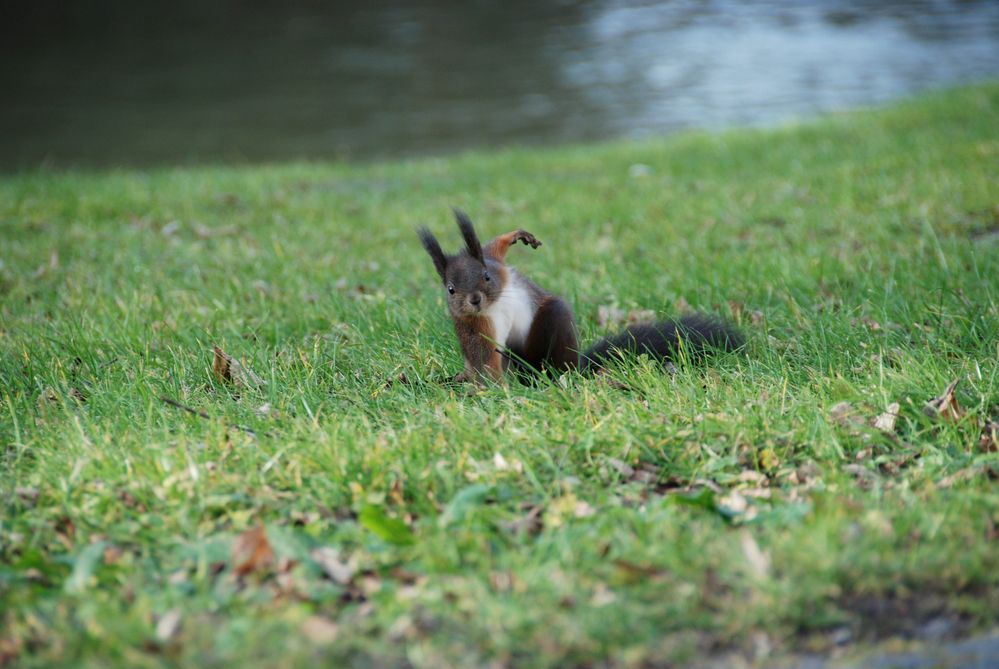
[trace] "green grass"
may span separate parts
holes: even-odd
[[[999,602],[999,457],[980,442],[984,422],[999,415],[999,84],[944,92],[884,110],[839,115],[802,126],[545,150],[523,149],[367,166],[323,165],[12,175],[0,180],[0,656],[19,666],[494,666],[658,666],[718,652],[825,650],[847,631],[853,641],[914,634],[928,621],[944,619],[954,635],[995,625]],[[602,304],[675,313],[685,305],[738,320],[750,338],[746,351],[665,375],[641,359],[615,371],[617,383],[571,375],[548,385],[492,387],[477,393],[440,383],[462,367],[437,279],[413,229],[427,223],[450,249],[459,245],[449,206],[465,208],[484,237],[523,226],[545,245],[511,250],[510,263],[574,305],[585,343],[602,334],[595,315]],[[233,538],[262,523],[276,557],[241,578],[234,575]],[[212,378],[212,345],[218,345],[267,380],[259,389],[234,389]],[[926,417],[921,408],[955,378],[963,417],[955,422]],[[867,421],[899,401],[901,414],[892,435],[832,416],[843,401]],[[341,583],[324,576],[313,551],[332,547],[348,567]],[[207,419],[176,409],[163,396],[206,413]]]

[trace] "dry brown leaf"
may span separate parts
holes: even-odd
[[[393,481],[388,492],[388,496],[392,503],[401,507],[406,507],[403,478],[400,476],[396,476]]]
[[[42,390],[37,399],[37,404],[39,411],[43,414],[47,413],[47,406],[58,403],[59,397],[55,390],[51,387],[47,387]]]
[[[652,565],[640,564],[624,559],[615,559],[614,564],[621,575],[631,582],[654,580],[660,579],[668,574],[665,569]]]
[[[988,452],[995,452],[999,451],[999,419],[994,419],[986,422],[982,431],[978,446],[981,451]]]
[[[876,473],[859,464],[848,464],[843,467],[843,471],[850,474],[856,479],[859,486],[865,490],[872,488],[879,478]]]
[[[630,477],[631,481],[647,485],[652,485],[656,484],[659,478],[659,468],[652,464],[643,462],[639,464],[638,468],[634,469],[633,473]]]
[[[647,322],[655,320],[656,314],[653,310],[641,309],[635,309],[627,312],[615,305],[602,305],[598,307],[597,318],[600,327],[605,328],[612,326],[616,327],[627,324],[628,325]]]
[[[356,566],[340,560],[339,550],[329,547],[321,547],[312,551],[311,556],[322,569],[325,574],[332,580],[341,585],[346,585],[351,582],[356,572]]]
[[[155,635],[157,640],[162,643],[166,643],[173,639],[180,630],[181,616],[180,610],[175,608],[169,611],[159,618],[155,630]]]
[[[979,471],[977,467],[972,466],[964,468],[950,475],[945,477],[938,482],[937,486],[941,488],[947,488],[952,486],[956,483],[968,480],[974,477]]]
[[[597,312],[597,320],[599,327],[606,328],[611,325],[616,325],[623,321],[625,315],[624,311],[615,305],[599,305]]]
[[[956,422],[963,416],[964,412],[958,403],[955,395],[955,391],[960,379],[956,379],[949,384],[941,395],[928,402],[924,407],[924,411],[927,415],[951,422]]]
[[[9,666],[14,666],[14,662],[23,651],[24,643],[20,637],[0,637],[0,667]]]
[[[57,539],[68,549],[72,549],[75,543],[75,525],[72,519],[67,516],[62,516],[55,520],[54,528]]]
[[[642,323],[647,323],[655,320],[656,316],[656,312],[648,309],[636,309],[628,312],[627,317],[628,325]]]
[[[837,424],[843,427],[860,424],[863,422],[853,405],[844,401],[836,404],[830,408],[829,413],[830,418]]]
[[[116,564],[124,556],[124,552],[120,547],[110,544],[104,548],[103,558],[104,564],[111,565]]]
[[[521,534],[534,535],[540,532],[543,527],[543,515],[544,507],[541,505],[534,505],[528,508],[527,514],[520,518],[505,524],[506,529],[515,534]]]
[[[609,458],[607,461],[610,466],[623,476],[630,479],[635,473],[635,469],[626,463],[616,458]]]
[[[585,501],[580,500],[576,502],[574,509],[574,515],[578,518],[583,518],[593,516],[596,512],[594,508]]]
[[[894,433],[896,422],[899,416],[900,406],[899,402],[893,402],[887,407],[885,412],[876,417],[873,422],[874,427],[884,433]]]
[[[266,530],[261,524],[240,534],[233,543],[231,561],[235,573],[239,576],[243,576],[252,572],[265,569],[274,562],[274,553],[266,534]]]
[[[265,384],[265,381],[244,365],[217,346],[213,347],[214,355],[212,369],[213,373],[218,380],[225,383],[230,383],[237,387],[257,388]]]
[[[737,478],[737,481],[742,484],[748,484],[752,487],[762,487],[768,485],[768,480],[767,476],[760,472],[755,470],[746,469],[741,472]]]
[[[730,491],[729,493],[722,496],[717,500],[717,506],[726,509],[732,513],[743,514],[749,510],[749,505],[747,499],[740,492],[734,491]]]
[[[780,464],[780,460],[773,448],[764,448],[759,455],[759,466],[768,471],[771,471],[777,468]]]
[[[312,616],[305,620],[301,627],[302,634],[311,642],[318,645],[327,645],[336,641],[339,631],[339,629],[335,622],[323,616]]]
[[[729,299],[728,304],[733,320],[737,323],[741,323],[743,314],[745,310],[744,304],[740,302]]]

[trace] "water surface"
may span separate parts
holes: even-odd
[[[999,76],[999,1],[812,0],[792,3],[763,0],[532,2],[290,2],[261,7],[235,0],[119,3],[97,1],[78,5],[44,1],[0,8],[0,169],[56,165],[110,166],[232,161],[249,162],[300,159],[364,159],[449,152],[473,147],[538,144],[663,134],[685,128],[775,124],[843,108],[880,103],[928,89]]]

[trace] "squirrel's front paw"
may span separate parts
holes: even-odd
[[[526,245],[528,245],[535,249],[542,245],[542,242],[540,241],[532,234],[523,230],[519,230],[517,234],[516,240],[522,241]]]

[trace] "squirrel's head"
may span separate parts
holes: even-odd
[[[498,298],[502,290],[505,277],[505,268],[495,260],[484,256],[482,246],[475,232],[473,224],[463,212],[454,209],[457,223],[465,242],[465,248],[457,254],[449,255],[444,253],[435,237],[427,228],[420,228],[419,235],[424,247],[432,259],[445,288],[450,312],[454,318],[479,315],[488,309]]]

